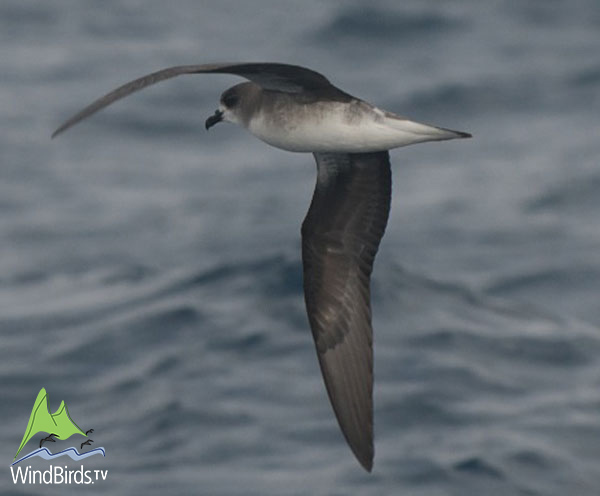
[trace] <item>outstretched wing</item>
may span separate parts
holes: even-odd
[[[155,83],[184,74],[215,73],[221,73],[237,75],[245,78],[259,85],[265,89],[295,93],[304,91],[325,90],[332,90],[340,92],[322,74],[300,66],[275,63],[230,63],[228,64],[216,64],[186,65],[170,67],[141,77],[125,84],[98,99],[64,122],[52,135],[52,138],[84,119],[116,101]]]
[[[316,187],[310,208],[302,226],[302,247],[305,301],[322,373],[330,400],[342,431],[351,449],[364,468],[370,472],[373,461],[373,360],[370,294],[370,278],[374,259],[387,223],[391,196],[391,177],[389,154],[385,152],[353,154],[333,153],[314,153],[318,170]]]

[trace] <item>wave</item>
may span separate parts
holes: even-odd
[[[318,35],[322,39],[331,40],[332,36],[339,36],[359,39],[372,38],[381,39],[400,38],[407,39],[419,36],[432,35],[440,36],[446,31],[463,25],[463,21],[435,12],[402,12],[396,13],[389,10],[372,7],[354,7],[349,9],[342,10],[325,26],[321,29]]]
[[[37,457],[47,460],[51,460],[65,455],[76,461],[81,460],[96,454],[101,454],[105,457],[106,455],[104,447],[98,447],[84,453],[80,453],[73,447],[68,448],[59,452],[53,454],[45,447],[35,450],[15,461],[10,465],[14,465],[26,459]]]

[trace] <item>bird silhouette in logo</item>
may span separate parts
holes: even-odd
[[[55,442],[57,441],[53,438],[58,435],[53,433],[48,436],[47,437],[40,440],[39,447],[41,448],[43,443],[46,442]]]
[[[90,439],[86,440],[85,442],[81,443],[80,450],[82,450],[84,445],[88,445],[91,446],[91,443],[94,441]]]

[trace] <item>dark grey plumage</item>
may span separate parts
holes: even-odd
[[[318,171],[316,187],[309,211],[302,226],[302,252],[304,272],[304,291],[307,310],[322,372],[330,400],[343,433],[354,454],[366,470],[371,471],[373,460],[373,359],[370,296],[370,278],[374,259],[386,226],[390,208],[391,190],[391,174],[388,152],[358,154],[315,154]]]
[[[343,101],[351,97],[331,84],[323,75],[304,67],[286,64],[270,63],[230,63],[228,64],[207,64],[174,66],[140,77],[121,86],[99,98],[71,117],[52,133],[52,138],[114,102],[146,87],[167,79],[186,74],[212,73],[231,74],[241,76],[259,85],[264,89],[290,93],[320,94],[319,98],[332,98]]]

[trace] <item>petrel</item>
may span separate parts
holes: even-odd
[[[148,86],[184,74],[217,73],[237,75],[249,80],[229,88],[221,95],[219,107],[205,122],[206,130],[223,120],[242,126],[261,140],[275,147],[290,151],[313,153],[317,167],[317,181],[311,204],[301,229],[304,291],[307,312],[326,389],[341,430],[352,451],[362,466],[370,473],[373,465],[373,345],[370,298],[370,277],[375,257],[388,220],[391,195],[391,174],[388,150],[421,142],[468,138],[470,134],[416,122],[376,107],[339,89],[320,73],[301,66],[276,63],[222,63],[170,67],[141,77],[123,85],[98,99],[70,118],[53,133],[53,137],[114,102]]]

